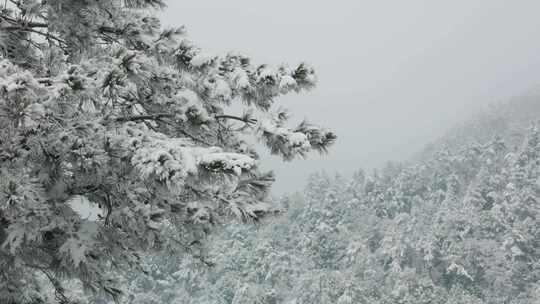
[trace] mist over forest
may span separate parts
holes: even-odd
[[[378,2],[340,0],[326,3],[234,0],[221,2],[142,0],[72,1],[17,0],[0,3],[0,304],[299,304],[303,303],[372,304],[540,304],[540,68],[538,59],[540,23],[536,1],[512,3],[503,0]]]
[[[374,169],[383,166],[386,161],[405,161],[456,124],[464,122],[491,103],[502,102],[538,89],[540,41],[532,38],[540,35],[540,23],[535,13],[540,7],[536,0],[527,0],[515,5],[505,0],[475,0],[439,1],[421,0],[399,1],[339,0],[334,1],[278,0],[268,2],[236,0],[219,3],[186,0],[168,2],[168,8],[161,13],[163,23],[167,26],[186,25],[190,35],[201,47],[220,53],[238,50],[261,62],[272,64],[308,62],[314,66],[319,80],[316,89],[303,94],[283,96],[277,103],[291,111],[294,122],[306,119],[328,125],[340,137],[328,155],[311,155],[305,160],[291,164],[263,153],[263,166],[274,171],[277,177],[272,191],[277,195],[302,189],[309,175],[318,169],[350,176],[359,168]]]

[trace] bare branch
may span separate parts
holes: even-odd
[[[151,120],[159,120],[162,118],[169,118],[174,117],[174,115],[169,113],[157,113],[159,114],[143,115],[137,115],[133,116],[119,117],[115,119],[118,122],[136,121]]]
[[[215,119],[228,119],[240,121],[247,124],[254,124],[258,121],[256,119],[250,118],[245,118],[232,115],[228,115],[224,114],[225,115],[217,115],[216,114]]]

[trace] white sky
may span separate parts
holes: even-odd
[[[534,0],[369,0],[271,0],[234,0],[220,1],[198,0],[168,1],[169,7],[163,14],[165,25],[186,25],[191,38],[201,46],[212,51],[239,51],[251,56],[254,63],[288,63],[292,65],[305,61],[315,66],[319,76],[319,85],[312,93],[282,97],[276,101],[292,111],[298,121],[305,118],[333,129],[339,137],[329,156],[312,155],[307,159],[284,164],[273,157],[263,157],[263,166],[274,168],[278,178],[275,188],[277,194],[301,189],[310,173],[321,169],[349,174],[357,169],[379,167],[385,160],[404,160],[457,121],[487,103],[506,99],[536,86],[540,81],[540,1]]]

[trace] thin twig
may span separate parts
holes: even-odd
[[[162,118],[169,118],[174,117],[174,115],[169,113],[157,113],[159,114],[139,115],[120,117],[116,118],[117,123],[118,122],[135,121],[148,120],[159,120]]]
[[[29,32],[44,36],[45,37],[56,41],[66,46],[67,44],[65,41],[51,34],[39,31],[32,28],[28,28],[19,26],[6,26],[8,27],[3,27],[0,29],[7,30],[14,30],[18,31]]]
[[[215,119],[228,119],[235,120],[243,122],[247,124],[254,124],[258,121],[256,119],[250,118],[245,118],[232,115],[222,114],[224,115],[217,115],[216,114]]]

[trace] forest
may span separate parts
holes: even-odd
[[[372,304],[540,304],[540,94],[532,91],[506,101],[495,102],[450,129],[405,161],[390,161],[376,170],[357,168],[352,177],[314,169],[304,189],[278,196],[270,192],[275,175],[260,168],[262,149],[292,164],[313,153],[329,154],[340,135],[329,128],[305,120],[294,124],[290,112],[278,103],[279,98],[315,89],[318,79],[315,69],[307,63],[274,65],[257,63],[241,53],[213,54],[191,41],[185,27],[164,28],[155,12],[167,8],[162,0],[17,0],[0,4],[0,304],[241,304],[299,304],[303,303]]]
[[[454,128],[419,154],[416,159],[406,163],[389,163],[379,170],[369,173],[359,170],[351,179],[325,173],[313,174],[304,192],[276,199],[279,213],[256,224],[239,222],[223,227],[211,235],[202,255],[179,257],[166,253],[149,257],[147,274],[133,277],[128,286],[131,303],[426,303],[535,303],[539,300],[540,208],[538,202],[540,183],[540,132],[535,123],[540,111],[539,96],[524,96],[513,101],[493,106],[470,121]]]

